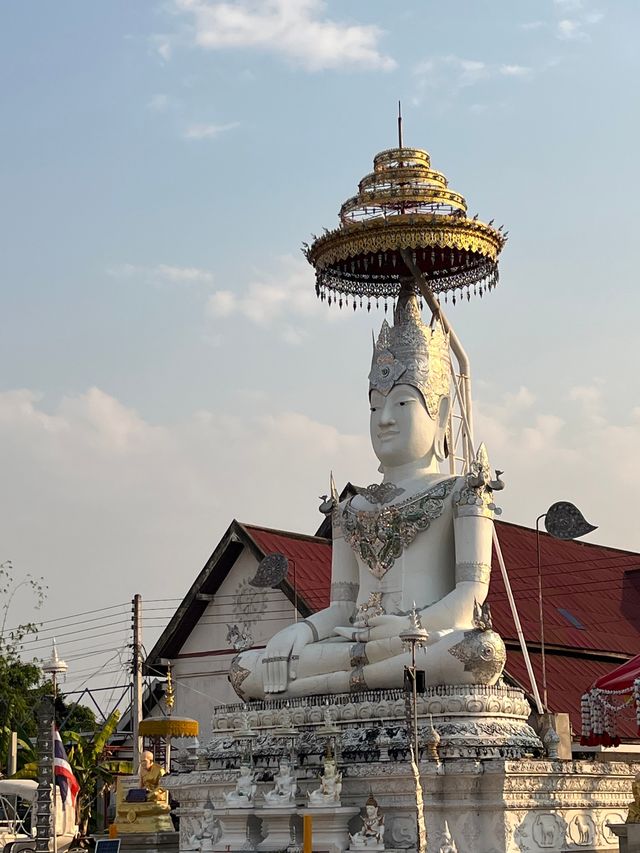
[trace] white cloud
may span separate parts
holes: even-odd
[[[213,282],[214,277],[211,271],[195,267],[185,267],[163,264],[148,266],[125,263],[108,268],[108,274],[118,278],[137,278],[148,281],[182,284],[209,284]]]
[[[164,112],[168,109],[170,101],[168,95],[161,93],[157,93],[152,96],[146,105],[149,110],[153,112]]]
[[[412,103],[419,103],[425,90],[429,90],[431,99],[437,93],[442,93],[447,98],[469,88],[501,78],[523,79],[532,75],[535,71],[530,67],[515,63],[490,64],[480,60],[464,58],[452,55],[424,59],[415,65],[413,71],[417,86],[417,92],[412,99]],[[471,112],[479,113],[486,111],[486,105],[477,102],[470,107]]]
[[[588,36],[583,30],[581,22],[575,19],[562,19],[557,23],[556,36],[561,40],[587,40]]]
[[[183,135],[184,139],[192,140],[213,139],[230,130],[237,128],[240,124],[237,122],[229,122],[231,123],[219,124],[195,123],[185,128]]]
[[[189,413],[174,424],[153,424],[100,388],[92,388],[84,393],[63,398],[50,411],[32,390],[18,390],[0,393],[0,462],[6,499],[3,511],[3,552],[18,569],[44,576],[51,589],[45,619],[90,608],[99,585],[105,605],[128,600],[136,592],[154,598],[183,595],[233,518],[312,533],[320,523],[317,496],[327,491],[329,470],[333,467],[341,483],[351,476],[363,483],[374,469],[366,436],[344,435],[333,427],[294,411],[273,411],[265,398],[237,404],[253,413],[248,416],[222,410]],[[32,615],[14,612],[11,617],[16,621]]]
[[[561,9],[565,11],[573,11],[578,10],[582,8],[583,4],[582,0],[554,0],[554,4]]]
[[[533,73],[530,67],[514,64],[505,64],[500,66],[499,73],[508,77],[526,77]]]
[[[519,28],[526,31],[531,31],[540,29],[546,27],[546,22],[539,20],[525,22],[519,25]]]
[[[268,326],[279,320],[291,321],[292,318],[308,318],[317,314],[326,314],[330,312],[323,312],[315,294],[313,272],[307,261],[289,255],[279,258],[277,271],[268,273],[262,272],[240,294],[225,290],[214,291],[209,298],[207,309],[212,318],[224,318],[238,313],[257,325]],[[300,330],[296,328],[295,334],[291,328],[287,336],[290,342],[299,342]]]
[[[585,10],[582,3],[572,3],[567,0],[562,0],[558,5],[558,0],[555,1],[562,11],[566,12],[570,11],[574,13],[572,17],[563,17],[557,21],[555,34],[558,39],[564,41],[581,41],[585,42],[590,41],[591,37],[586,29],[601,22],[604,17],[604,12],[597,10]]]
[[[150,39],[151,45],[160,58],[165,62],[169,62],[172,56],[173,48],[171,37],[167,35],[159,34],[154,34]]]
[[[256,49],[282,56],[309,71],[344,68],[356,68],[374,70],[391,70],[397,65],[392,58],[382,53],[379,47],[382,32],[378,26],[335,21],[327,17],[325,0],[237,0],[233,2],[214,2],[210,0],[174,0],[175,10],[189,16],[192,23],[195,43],[202,48],[213,50],[232,49]]]
[[[492,401],[486,396],[477,400],[474,411],[476,441],[486,441],[492,463],[504,470],[508,487],[500,496],[506,519],[532,525],[536,517],[556,500],[566,499],[575,502],[590,520],[601,529],[589,539],[618,547],[640,550],[640,541],[630,505],[633,491],[640,475],[640,455],[636,452],[640,439],[640,409],[632,409],[621,424],[605,416],[606,407],[601,388],[595,385],[570,388],[566,394],[571,404],[563,407],[562,416],[545,411],[545,403],[529,397],[528,389],[521,389],[517,396],[527,405],[514,406],[514,395],[507,395]]]
[[[224,318],[232,315],[237,309],[237,297],[233,292],[226,290],[220,290],[215,292],[209,297],[208,304],[208,311],[211,316]]]

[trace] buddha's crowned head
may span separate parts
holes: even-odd
[[[415,292],[409,287],[402,287],[395,310],[393,327],[384,321],[374,349],[369,380],[369,395],[371,407],[371,437],[374,450],[383,465],[399,465],[419,460],[433,451],[439,460],[446,456],[445,439],[449,407],[449,394],[451,371],[448,336],[437,319],[428,327],[422,320]]]

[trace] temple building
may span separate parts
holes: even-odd
[[[230,663],[241,648],[263,648],[270,637],[297,618],[302,619],[328,605],[331,561],[330,520],[325,521],[313,536],[233,521],[209,558],[146,660],[147,674],[161,677],[171,663],[176,683],[176,713],[198,719],[203,734],[209,733],[216,706],[238,700],[228,680]],[[541,534],[547,696],[549,711],[569,714],[575,743],[580,739],[580,698],[593,682],[634,656],[640,648],[640,554],[580,541],[563,541]],[[540,639],[535,530],[503,521],[495,521],[538,685],[543,686]],[[531,699],[531,688],[495,555],[489,596],[494,622],[507,645],[506,681],[521,688]],[[283,554],[289,562],[286,577],[272,589],[251,585],[262,559],[271,554]],[[637,729],[632,713],[618,722],[622,740],[637,740]]]

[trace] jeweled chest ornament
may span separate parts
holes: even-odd
[[[392,483],[388,482],[379,484],[371,484],[365,488],[359,487],[355,487],[355,493],[365,498],[370,504],[374,505],[378,504],[382,505],[390,502],[405,492],[403,488],[399,487]]]
[[[352,498],[344,505],[339,517],[344,536],[347,541],[376,578],[381,579],[394,564],[396,560],[413,541],[419,533],[428,529],[433,521],[441,516],[444,508],[444,503],[458,479],[454,477],[438,483],[428,489],[397,504],[388,505],[372,511],[355,510],[352,506]]]

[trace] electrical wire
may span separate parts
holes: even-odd
[[[37,626],[35,631],[30,631],[28,635],[33,637],[33,636],[45,634],[54,634],[60,630],[64,630],[69,627],[86,624],[104,621],[105,619],[109,619],[113,616],[120,617],[127,617],[128,613],[123,613],[121,614],[113,614],[109,616],[102,616],[92,619],[76,621],[71,621],[66,624],[51,628],[42,629]]]
[[[45,620],[39,623],[40,625],[49,624],[60,621],[74,620],[79,616],[94,614],[96,613],[109,611],[121,607],[125,607],[129,605],[129,601],[124,603],[118,604],[107,607],[93,609],[89,611],[85,611],[68,616],[60,617],[49,620]],[[15,628],[9,629],[5,629],[5,633],[9,633],[13,631],[19,630],[21,626],[16,626]]]
[[[111,627],[114,625],[129,625],[129,620],[119,623],[112,623],[101,626],[96,626],[92,628],[87,628],[58,635],[61,637],[65,637],[92,632],[99,633],[100,636],[106,636],[112,633],[116,633],[119,631],[109,632],[103,632],[99,630],[103,627]],[[36,644],[41,646],[50,645],[54,638],[41,640],[35,636],[32,640],[25,640],[20,643],[21,646]],[[122,631],[122,626],[117,630]],[[56,636],[56,645],[58,645],[57,638]],[[60,643],[59,645],[64,645],[64,643]]]

